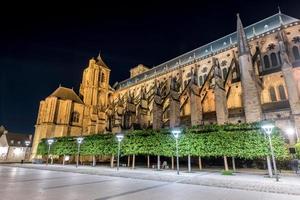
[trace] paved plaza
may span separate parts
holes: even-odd
[[[34,165],[2,165],[0,168],[0,199],[18,200],[21,199],[39,200],[62,199],[70,200],[81,199],[89,200],[116,199],[195,199],[216,200],[221,199],[236,200],[241,199],[245,200],[252,199],[258,200],[265,199],[280,200],[291,199],[300,200],[300,177],[283,177],[279,183],[276,183],[274,179],[270,179],[255,175],[247,175],[223,176],[217,173],[208,172],[198,173],[183,173],[179,176],[174,175],[173,171],[162,171],[158,172],[150,170],[131,170],[123,168],[118,172],[113,169],[98,167],[81,167],[77,169],[73,166],[62,166],[58,165],[54,166]],[[241,189],[234,189],[233,184],[241,184]],[[246,188],[245,180],[249,181],[249,189]],[[252,187],[256,180],[257,188]],[[210,182],[211,186],[206,186]],[[225,185],[216,184],[218,182]],[[287,191],[288,187],[293,187]],[[153,177],[157,177],[155,181]],[[267,186],[272,184],[272,187]]]

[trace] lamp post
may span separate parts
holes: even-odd
[[[124,137],[124,135],[120,133],[116,135],[116,136],[118,143],[118,150],[117,165],[117,171],[119,171],[119,164],[120,160],[119,162],[120,158],[120,144]]]
[[[271,137],[272,131],[274,127],[274,125],[272,124],[267,124],[262,126],[263,129],[266,133],[268,137],[270,148],[272,159],[274,170],[276,178],[276,181],[279,181],[279,179],[277,171],[276,163],[274,154],[274,150],[273,149]]]
[[[77,153],[76,168],[78,167],[79,161],[80,150],[80,146],[82,143],[84,139],[83,137],[80,137],[76,138],[78,150]]]
[[[54,142],[54,139],[50,138],[51,139],[47,139],[48,149],[47,157],[46,166],[48,166],[49,155],[50,153],[51,146]]]
[[[174,129],[171,131],[175,139],[176,143],[176,161],[177,175],[179,175],[179,158],[178,145],[178,141],[179,135],[181,132],[181,130],[179,129]]]

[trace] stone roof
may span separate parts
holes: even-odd
[[[0,127],[0,136],[1,138],[2,134],[4,134],[5,129],[6,130],[4,126],[2,124]]]
[[[105,63],[102,58],[100,52],[99,54],[96,61],[97,64],[108,69],[110,69]]]
[[[59,99],[67,100],[71,100],[75,102],[83,104],[83,102],[80,98],[74,91],[73,89],[68,88],[60,86],[49,96],[52,97],[57,97]]]
[[[193,50],[163,63],[154,67],[147,71],[136,76],[132,78],[127,79],[119,83],[119,89],[125,88],[144,80],[151,78],[159,74],[164,72],[165,70],[180,67],[198,60],[212,56],[217,53],[222,51],[237,46],[237,31],[232,33],[214,41],[199,47]],[[244,28],[245,37],[249,40],[263,34],[269,33],[276,30],[282,26],[285,27],[293,23],[299,23],[299,19],[294,18],[280,12],[258,22],[248,26]]]
[[[31,146],[32,142],[32,135],[25,134],[21,134],[8,132],[8,133],[2,136],[6,136],[6,138],[8,146],[15,146],[22,147],[26,147],[25,141],[30,141],[30,145],[28,146]]]

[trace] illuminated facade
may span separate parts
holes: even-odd
[[[168,61],[150,69],[143,65],[139,65],[130,70],[130,78],[111,87],[109,85],[110,70],[99,55],[97,59],[91,59],[88,66],[84,71],[79,97],[72,89],[60,87],[51,95],[41,102],[36,127],[33,151],[33,155],[35,155],[37,145],[41,138],[49,137],[72,136],[150,128],[157,129],[164,127],[191,126],[214,123],[222,124],[229,123],[252,122],[264,120],[274,120],[277,126],[283,130],[289,127],[294,127],[300,132],[300,105],[299,96],[300,88],[299,84],[300,76],[300,21],[280,12],[245,28],[243,26],[239,16],[237,18],[237,31],[226,36]],[[295,143],[295,136],[288,136],[290,143]]]
[[[2,162],[6,163],[7,162],[15,162],[28,161],[30,157],[31,148],[32,140],[32,135],[20,134],[16,133],[12,133],[8,131],[2,126],[0,126],[0,163]]]

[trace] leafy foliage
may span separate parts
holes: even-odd
[[[190,156],[212,157],[231,156],[250,159],[258,158],[262,158],[269,154],[269,145],[258,123],[254,124],[240,124],[236,125],[232,124],[222,125],[207,125],[198,127],[194,127],[183,130],[179,138],[179,155],[183,156],[192,155]],[[126,133],[121,145],[122,155],[150,155],[175,156],[175,140],[169,130],[163,129],[159,131],[147,130],[137,130]],[[118,144],[113,133],[107,134],[99,134],[86,136],[79,152],[83,155],[111,155],[117,153]],[[56,155],[75,154],[77,150],[76,140],[71,137],[56,138],[56,142],[52,145],[50,153]],[[272,141],[276,157],[283,160],[288,154],[283,139],[280,135],[278,129],[273,129]],[[38,147],[38,154],[42,155],[46,155],[48,146],[43,139]]]
[[[295,147],[297,158],[300,158],[300,143],[299,141],[296,145],[295,143]]]

